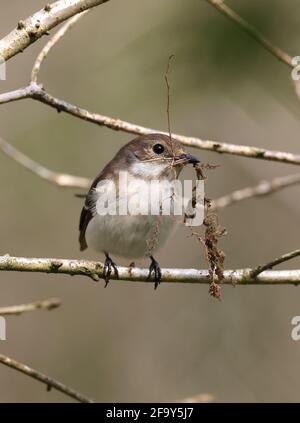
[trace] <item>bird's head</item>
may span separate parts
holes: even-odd
[[[126,165],[127,169],[133,176],[140,177],[147,179],[159,179],[164,178],[173,179],[177,177],[184,166],[189,163],[194,164],[198,163],[199,161],[196,157],[186,152],[183,146],[177,141],[164,134],[150,134],[148,135],[140,136],[127,144],[120,150],[116,158],[122,158]]]

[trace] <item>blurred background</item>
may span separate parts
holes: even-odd
[[[279,286],[269,287],[249,286],[223,287],[221,302],[209,297],[207,285],[162,284],[156,292],[152,284],[112,282],[106,290],[102,281],[95,283],[84,277],[0,272],[0,306],[10,305],[59,296],[64,304],[52,312],[41,311],[7,318],[7,341],[0,341],[1,352],[52,376],[99,401],[175,401],[207,392],[220,402],[239,401],[300,401],[300,343],[291,340],[291,318],[300,314],[300,288]],[[173,132],[209,139],[299,153],[300,104],[294,93],[288,68],[276,59],[203,0],[163,1],[114,0],[97,8],[82,20],[53,50],[42,67],[40,79],[50,93],[87,109],[161,130],[167,130],[165,72],[168,55],[175,54],[171,72],[171,120]],[[79,216],[83,200],[73,197],[79,190],[58,188],[32,174],[0,152],[1,208],[0,233],[0,253],[19,256],[103,259],[90,250],[80,254],[77,241]],[[99,127],[65,115],[31,99],[1,106],[0,112],[0,135],[32,158],[55,171],[93,178],[122,145],[135,136]],[[299,220],[300,206],[299,187],[293,187],[263,199],[253,199],[225,209],[219,216],[220,223],[227,228],[228,234],[220,243],[226,254],[225,268],[239,268],[255,266],[299,247]],[[233,1],[227,3],[264,33],[266,37],[293,56],[300,55],[300,3],[291,0]],[[213,198],[276,176],[297,172],[297,167],[194,150],[201,160],[221,164],[219,168],[209,174],[205,192]],[[54,391],[47,392],[43,385],[0,365],[0,401],[45,402],[69,401],[68,397]],[[185,227],[180,229],[157,257],[163,267],[207,267],[202,248]],[[34,59],[46,41],[45,37],[7,63],[7,81],[0,81],[0,93],[27,84]],[[1,3],[0,38],[6,35],[18,22],[44,6],[45,0],[13,0]],[[295,259],[280,268],[300,268],[300,259]],[[193,176],[191,169],[185,176]]]

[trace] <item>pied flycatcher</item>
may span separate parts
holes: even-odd
[[[189,163],[196,164],[199,160],[186,152],[182,145],[170,136],[155,133],[138,137],[122,147],[115,156],[105,167],[93,182],[87,195],[81,212],[79,228],[80,233],[79,238],[80,250],[84,250],[89,246],[105,254],[105,260],[103,276],[107,286],[112,270],[119,276],[116,265],[109,255],[110,254],[132,259],[149,256],[151,260],[148,279],[153,274],[156,289],[161,279],[161,269],[151,253],[163,245],[174,226],[174,215],[164,215],[142,214],[136,213],[135,207],[137,203],[143,204],[149,200],[146,196],[145,182],[148,186],[153,181],[165,182],[163,190],[178,176],[184,165]],[[121,206],[131,202],[131,210],[119,214],[120,206],[116,213],[102,213],[98,204],[103,204],[104,197],[109,199],[114,197],[107,195],[114,191],[116,201],[121,199]],[[126,173],[129,184],[126,194],[120,194],[120,172]]]

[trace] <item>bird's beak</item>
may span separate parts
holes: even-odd
[[[185,153],[178,156],[176,157],[176,161],[181,164],[185,164],[190,163],[194,165],[195,164],[199,163],[200,161],[199,159],[192,155],[187,153]]]

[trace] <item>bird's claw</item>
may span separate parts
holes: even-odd
[[[153,271],[154,275],[154,289],[157,289],[158,285],[161,283],[161,279],[162,275],[160,267],[158,262],[151,256],[150,255],[151,263],[149,267],[149,273],[147,279],[147,280],[151,280],[150,279]]]
[[[117,267],[113,260],[108,256],[110,255],[106,255],[106,258],[104,263],[103,274],[103,278],[105,282],[105,288],[106,288],[110,280],[110,278],[112,271],[113,270],[115,274],[116,278],[119,278],[119,275]]]

